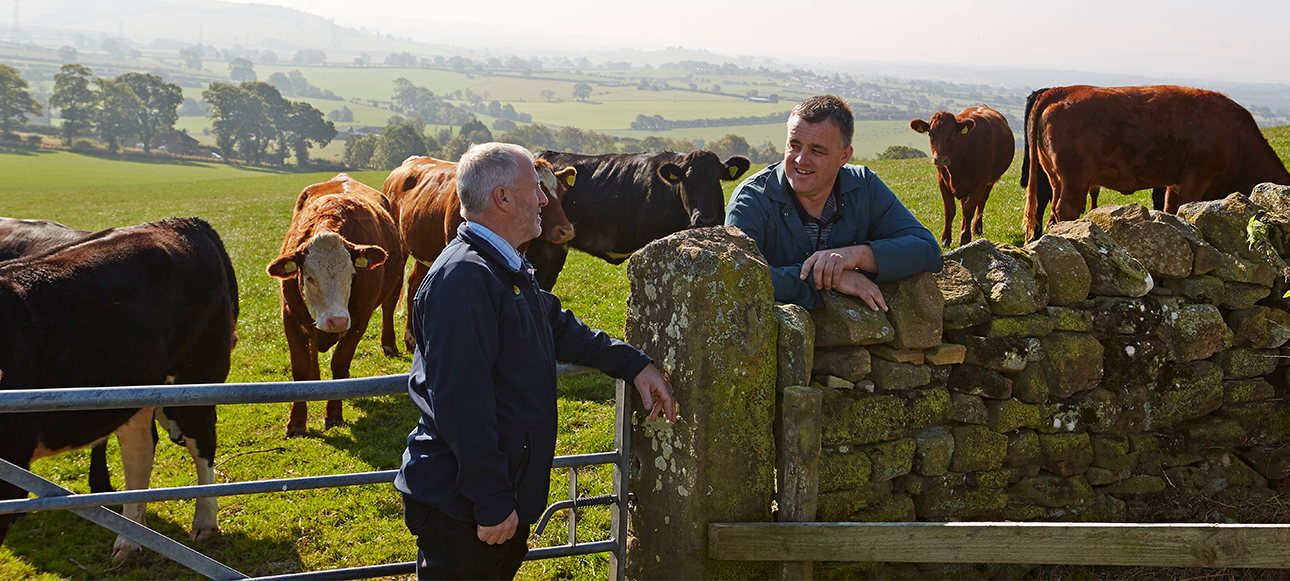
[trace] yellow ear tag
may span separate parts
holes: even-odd
[[[729,172],[732,178],[735,176],[738,171],[738,168],[733,166],[729,168]]]
[[[298,267],[293,261],[289,261],[285,263],[283,269],[284,273],[291,273],[296,271]]]
[[[573,187],[575,183],[575,175],[568,175],[565,180],[568,187]]]
[[[678,179],[676,175],[671,173],[669,173],[669,179],[674,181]]]
[[[961,134],[963,134],[965,135],[969,133],[970,129],[970,127],[965,127],[961,130]]]
[[[359,268],[366,268],[369,263],[367,258],[363,257],[360,257],[354,260],[354,265]]]

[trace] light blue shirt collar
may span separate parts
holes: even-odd
[[[507,265],[513,270],[520,271],[524,264],[524,259],[507,241],[483,225],[472,221],[467,221],[463,226],[475,233],[487,241],[497,249],[507,261]]]

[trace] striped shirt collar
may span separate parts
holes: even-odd
[[[487,241],[498,250],[501,255],[505,258],[508,267],[514,271],[520,271],[525,263],[524,259],[515,248],[510,245],[507,241],[483,225],[472,221],[468,221],[462,226]]]

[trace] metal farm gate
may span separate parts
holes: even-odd
[[[48,510],[68,510],[159,553],[213,580],[252,579],[182,544],[107,509],[103,505],[280,492],[332,487],[393,483],[397,470],[78,495],[0,458],[0,478],[40,497],[0,501],[0,515]],[[325,381],[240,383],[18,390],[0,392],[0,413],[59,411],[143,407],[277,403],[357,398],[407,393],[407,374]],[[569,509],[567,545],[530,549],[526,561],[607,552],[611,579],[625,578],[627,472],[629,455],[631,397],[623,380],[616,381],[616,395],[614,451],[554,458],[553,469],[569,469],[569,499],[549,505],[534,531],[539,534],[556,511]],[[349,580],[415,573],[415,562],[398,563],[253,578],[263,580]],[[577,507],[610,505],[612,513],[610,539],[581,544],[576,542]],[[577,467],[613,464],[612,494],[577,498]],[[560,376],[590,371],[583,367],[560,365]]]

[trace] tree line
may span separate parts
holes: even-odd
[[[666,130],[678,128],[734,126],[743,125],[755,125],[773,123],[785,123],[790,116],[791,110],[762,116],[749,116],[729,118],[719,118],[713,119],[705,118],[686,120],[668,120],[659,115],[648,116],[643,114],[638,115],[630,125],[632,130]]]
[[[176,110],[183,101],[181,88],[150,73],[128,72],[111,79],[96,77],[90,68],[77,64],[65,64],[55,76],[54,88],[49,100],[49,107],[59,109],[62,122],[59,127],[59,135],[68,146],[77,135],[94,131],[106,141],[111,150],[116,151],[124,139],[136,138],[143,143],[145,151],[150,151],[152,138],[160,133],[171,130],[178,117]],[[42,107],[26,90],[28,84],[14,67],[0,64],[0,124],[5,135],[27,121],[27,115],[42,115]]]

